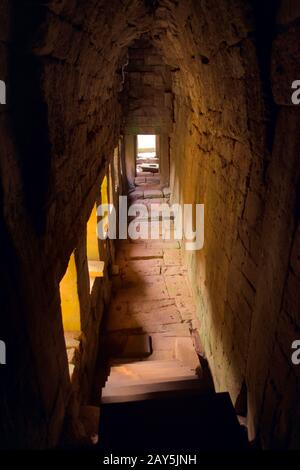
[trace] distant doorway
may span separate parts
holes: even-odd
[[[157,135],[147,135],[141,134],[137,136],[136,161],[136,176],[141,176],[145,173],[159,173],[159,157],[157,154]]]

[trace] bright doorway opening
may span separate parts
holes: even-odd
[[[141,134],[137,136],[136,162],[136,175],[141,176],[145,173],[151,172],[152,173],[159,173],[159,158],[157,154],[157,135],[147,135]]]

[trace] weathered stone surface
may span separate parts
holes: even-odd
[[[171,307],[175,307],[175,301],[172,299],[168,299],[164,300],[154,299],[156,300],[150,299],[152,300],[145,300],[145,302],[139,303],[141,302],[136,302],[133,300],[130,304],[131,311],[133,314],[144,313],[151,313],[154,311],[158,311],[167,308]]]
[[[199,359],[195,351],[193,343],[192,338],[188,337],[182,337],[184,338],[177,337],[175,343],[175,358],[180,361],[184,365],[189,367],[193,370],[200,369],[200,364]]]
[[[135,184],[138,185],[141,183],[145,183],[146,182],[146,178],[144,177],[139,176],[135,178]]]
[[[189,287],[186,278],[184,274],[177,274],[179,275],[172,276],[164,275],[165,280],[167,288],[170,298],[174,298],[178,296],[181,296],[186,297],[191,296],[190,288]]]
[[[132,283],[129,281],[126,286],[125,282],[123,282],[121,287],[118,292],[118,298],[124,301],[133,302],[131,301],[137,300],[139,301],[155,299],[168,299],[169,297],[165,282],[162,276],[147,276],[146,282]]]
[[[158,184],[160,183],[160,179],[156,177],[147,177],[146,180],[147,183],[152,184]]]
[[[144,197],[149,199],[154,198],[159,198],[163,197],[163,194],[161,190],[157,189],[148,189],[144,190]]]
[[[176,338],[172,337],[167,338],[160,334],[152,333],[151,335],[153,350],[156,351],[173,351],[175,350],[175,346]]]
[[[123,105],[125,117],[125,132],[131,134],[159,134],[162,132],[167,132],[171,129],[172,121],[172,105],[165,101],[165,92],[170,89],[171,79],[170,68],[164,61],[159,51],[150,41],[149,37],[144,36],[142,39],[135,41],[129,49],[127,72],[127,79],[125,83],[125,89],[126,93],[123,94]]]
[[[163,258],[165,267],[166,266],[181,266],[182,262],[182,259],[181,252],[176,249],[165,249],[164,251]]]
[[[135,277],[137,283],[142,276],[149,276],[158,275],[161,273],[161,269],[160,265],[161,261],[159,258],[157,259],[128,261],[122,265],[121,270],[121,279],[127,280],[131,277]]]
[[[147,243],[147,248],[162,248],[164,252],[171,249],[171,250],[176,249],[180,249],[180,244],[178,241],[158,240],[151,240],[151,241]]]
[[[153,249],[148,249],[146,248],[133,245],[129,245],[125,248],[127,249],[123,248],[122,253],[124,257],[125,260],[143,260],[161,258],[163,257],[163,253],[161,249],[151,248]]]
[[[181,296],[175,298],[176,305],[178,309],[183,320],[191,320],[195,319],[196,315],[196,309],[195,304],[192,298],[188,296]]]
[[[136,190],[131,192],[129,195],[130,200],[139,200],[137,199],[143,198],[144,194],[144,193],[140,188]],[[138,201],[134,201],[136,202]]]
[[[177,336],[184,337],[190,337],[190,331],[189,327],[185,324],[181,323],[173,323],[175,324],[162,325],[160,329],[160,332],[166,337],[179,337]]]
[[[161,272],[163,275],[174,276],[186,273],[186,267],[184,266],[162,266],[161,268]]]

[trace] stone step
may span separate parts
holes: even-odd
[[[129,198],[131,201],[134,200],[138,199],[142,199],[144,195],[144,191],[139,188],[133,191],[129,194]]]
[[[180,242],[178,241],[161,240],[163,239],[159,240],[151,240],[146,243],[146,248],[149,249],[162,249],[163,251],[171,249],[175,249],[177,250],[181,248]]]
[[[187,380],[156,383],[143,385],[136,385],[120,387],[105,387],[102,391],[102,395],[101,400],[102,404],[127,402],[132,401],[150,400],[162,396],[171,396],[179,394],[187,394],[188,392],[201,393],[206,393],[208,392],[206,384],[193,378]]]
[[[149,222],[149,223],[154,222],[160,222],[159,227],[161,224],[163,230],[167,231],[168,229],[166,226],[169,220],[171,223],[174,219],[174,213],[165,213],[161,212],[157,204],[153,204],[154,208],[152,210],[148,203],[146,208],[147,212],[143,210],[143,214],[139,215],[139,208],[135,201],[133,207],[131,204],[131,208],[134,207],[136,215],[129,216],[128,220],[131,222],[132,221],[144,223]],[[162,226],[164,223],[165,227]]]
[[[155,275],[159,275],[161,272],[161,261],[158,257],[158,259],[144,260],[138,260],[124,261],[120,266],[120,272],[122,277],[134,273],[140,277],[144,276]]]
[[[159,189],[145,189],[144,192],[144,198],[150,198],[148,199],[157,198],[162,198],[163,196],[163,192]]]
[[[167,378],[173,378],[183,376],[187,376],[191,377],[195,375],[195,371],[188,367],[187,367],[175,360],[173,361],[176,365],[175,367],[169,366],[157,366],[154,364],[162,361],[140,361],[143,363],[145,362],[146,367],[142,365],[141,367],[132,366],[130,363],[119,365],[111,367],[110,376],[109,374],[108,383],[118,382],[121,381],[126,382],[137,381],[160,378],[162,382]],[[150,362],[152,363],[152,368],[147,367]]]
[[[162,249],[155,248],[151,249],[148,249],[144,247],[136,245],[137,244],[128,244],[127,248],[123,247],[120,253],[121,254],[122,254],[124,259],[127,260],[143,260],[159,258],[163,258],[163,253]]]
[[[113,367],[115,368],[122,367],[125,365],[129,370],[137,371],[136,370],[152,371],[154,368],[159,369],[163,369],[167,368],[178,369],[178,367],[184,367],[180,361],[178,360],[156,361],[150,360],[146,360],[148,361],[134,361],[129,363],[117,365],[116,363]]]
[[[134,181],[136,185],[138,185],[142,183],[145,183],[146,181],[146,177],[144,176],[137,176],[139,177],[135,177]]]
[[[122,380],[132,380],[151,379],[159,377],[164,378],[180,376],[184,375],[188,376],[192,376],[196,375],[194,369],[189,366],[187,366],[175,359],[169,361],[151,360],[150,359],[147,361],[141,360],[142,366],[138,367],[133,365],[128,361],[127,363],[117,364],[111,367],[109,378],[109,380],[113,380],[117,379]],[[171,363],[174,362],[176,366],[156,366],[155,363],[160,363],[167,362]],[[153,365],[149,368],[147,366],[150,362]]]
[[[149,199],[143,198],[144,199],[140,198],[142,199],[138,199],[134,202],[138,204],[139,203],[147,205],[145,206],[154,205],[158,205],[167,204],[165,199],[163,198],[153,198]]]
[[[189,373],[184,374],[184,371],[182,371],[182,375],[178,374],[171,376],[165,376],[167,377],[159,376],[138,379],[130,378],[121,378],[114,376],[110,376],[106,384],[105,388],[107,387],[116,388],[120,387],[129,386],[139,385],[143,386],[160,383],[165,382],[174,382],[190,380],[199,380],[199,377],[197,375]]]
[[[143,183],[146,183],[150,185],[158,185],[160,184],[160,180],[159,176],[148,176],[143,173],[140,173],[139,176],[135,177],[135,181],[134,179],[135,185],[139,185]]]
[[[144,190],[142,191],[148,190],[152,191],[153,190],[159,190],[161,193],[162,194],[158,197],[162,198],[164,197],[163,195],[162,188],[161,184],[155,183],[150,183],[146,181],[144,182],[140,182],[140,183],[135,185],[135,188],[138,190]]]
[[[158,177],[153,176],[151,177],[146,177],[146,182],[150,184],[160,184],[160,178]]]
[[[141,171],[137,173],[137,177],[149,177],[153,176],[153,173],[151,172]]]

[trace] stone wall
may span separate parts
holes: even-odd
[[[273,46],[273,77],[265,64],[272,61],[268,48],[275,33],[274,10],[264,17],[263,12],[253,10],[246,2],[225,2],[221,4],[221,2],[200,2],[189,10],[184,7],[171,11],[162,7],[156,11],[161,22],[168,22],[170,30],[155,37],[155,43],[171,67],[175,100],[174,131],[171,140],[171,188],[173,192],[173,202],[205,203],[205,246],[201,252],[186,252],[186,261],[197,299],[201,341],[212,371],[217,391],[229,390],[234,404],[242,392],[248,400],[248,426],[250,439],[258,438],[264,447],[299,448],[299,416],[293,410],[297,409],[296,398],[299,394],[299,370],[291,362],[291,343],[299,334],[299,303],[297,299],[299,275],[293,266],[297,263],[297,225],[299,221],[299,165],[297,161],[297,124],[299,128],[299,111],[291,106],[291,82],[299,76],[297,60],[298,26],[289,9],[280,9],[290,16],[284,32],[277,33]],[[218,28],[219,20],[223,28]]]
[[[173,90],[175,94],[175,119],[174,130],[171,140],[171,188],[173,192],[173,202],[205,203],[205,245],[202,251],[186,253],[186,259],[197,299],[201,340],[213,374],[216,390],[230,390],[233,403],[239,395],[246,372],[253,303],[255,295],[260,231],[264,202],[264,190],[263,171],[266,159],[265,110],[254,42],[250,35],[254,27],[248,12],[242,2],[228,2],[228,8],[222,10],[218,2],[210,2],[210,8],[200,3],[195,11],[181,11],[172,40],[172,48],[178,55],[171,57],[171,48],[162,36],[160,45],[166,49],[165,55],[173,62]],[[210,24],[206,36],[196,35]],[[217,16],[224,27],[219,30],[215,20]]]
[[[66,411],[70,405],[71,389],[60,309],[59,282],[65,272],[69,258],[74,249],[81,246],[87,221],[98,192],[105,165],[112,156],[120,134],[121,110],[117,96],[122,86],[121,68],[126,47],[137,35],[137,28],[128,28],[127,23],[132,16],[137,22],[145,12],[144,5],[137,1],[121,6],[119,1],[107,2],[56,1],[46,2],[1,2],[0,55],[1,77],[8,85],[7,106],[0,106],[1,176],[1,262],[2,299],[1,338],[7,344],[7,366],[1,369],[1,447],[51,447],[57,444],[61,433]],[[96,338],[92,337],[83,352],[90,361]],[[89,317],[84,325],[90,331],[89,322],[93,322],[93,298]],[[85,397],[89,383],[83,386],[81,396]],[[82,371],[90,379],[90,370]],[[93,326],[97,335],[97,321]]]
[[[261,253],[256,295],[254,304],[247,370],[249,389],[249,406],[252,419],[249,424],[259,429],[265,447],[282,448],[299,448],[300,437],[299,414],[300,372],[299,366],[292,364],[291,357],[292,352],[291,345],[295,339],[299,339],[300,329],[299,289],[300,285],[299,267],[300,171],[298,152],[299,142],[300,110],[291,103],[291,84],[300,74],[297,49],[300,37],[299,20],[300,16],[299,5],[292,1],[283,1],[277,16],[277,30],[273,44],[271,81],[274,100],[278,108],[272,156],[268,169],[266,179],[267,187],[266,202],[261,240]]]
[[[169,133],[172,128],[173,104],[173,96],[171,90],[171,74],[168,66],[165,64],[161,55],[158,51],[151,43],[148,36],[145,36],[134,42],[128,51],[128,64],[124,69],[123,109],[125,119],[123,132],[126,134],[154,134]]]

